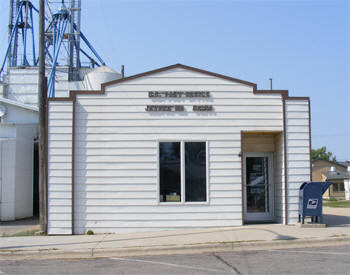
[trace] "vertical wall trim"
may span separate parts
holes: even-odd
[[[157,205],[159,205],[161,201],[160,198],[160,142],[157,138],[156,142],[157,144]]]
[[[241,142],[240,140],[241,146],[240,154],[241,160],[241,198],[242,202],[241,206],[242,220],[242,225],[244,225],[244,202],[245,204],[244,197],[244,179],[243,162],[243,132],[242,129],[240,134]]]
[[[309,123],[309,151],[310,157],[309,155],[310,161],[310,181],[312,181],[312,151],[311,134],[311,106],[310,99],[308,99],[308,107]]]
[[[209,154],[210,156],[209,151],[210,149],[209,140],[206,140],[206,200],[209,205],[210,205],[210,185],[209,187],[210,181],[211,183],[209,176],[210,178],[209,168],[210,170]]]
[[[45,202],[46,206],[45,217],[46,221],[45,222],[45,232],[47,235],[48,231],[48,214],[49,210],[48,193],[48,142],[49,144],[48,137],[49,115],[49,104],[47,96],[45,102],[46,114],[46,118],[45,126],[46,124],[45,131],[45,157],[45,163],[46,161],[45,168],[46,172],[45,173]],[[45,76],[45,87],[44,92],[47,93],[47,79]],[[40,207],[39,209],[39,216],[40,214]],[[39,152],[40,154],[40,149]],[[40,201],[39,204],[40,206]]]
[[[180,200],[181,204],[185,203],[186,201],[185,195],[186,193],[185,176],[186,178],[185,172],[186,174],[185,163],[185,142],[186,141],[182,140],[180,142],[180,189],[181,187],[180,194],[181,198]]]
[[[288,177],[287,174],[288,169],[287,168],[287,145],[286,118],[286,106],[285,108],[286,101],[284,97],[282,97],[283,115],[283,121],[284,145],[284,202],[285,206],[284,210],[285,221],[285,225],[288,225],[288,200],[287,196],[288,192],[287,187],[288,186],[287,181]]]
[[[74,194],[75,194],[74,190],[75,184],[74,185],[75,173],[75,123],[76,103],[76,99],[75,97],[72,101],[72,159],[71,157],[72,162],[71,167],[72,171],[71,175],[72,177],[71,182],[72,188],[71,186],[72,198],[72,226],[72,235],[76,234],[75,233],[74,231],[75,225],[74,220],[75,214],[75,210],[74,203],[75,205]]]

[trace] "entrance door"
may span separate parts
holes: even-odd
[[[263,221],[274,221],[274,211],[273,207],[274,203],[273,169],[273,153],[245,153],[243,157],[244,157],[243,169],[244,177],[244,221],[251,221],[259,222]]]

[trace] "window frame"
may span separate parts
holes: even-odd
[[[345,192],[345,187],[344,183],[340,182],[336,182],[332,185],[333,187],[333,191],[334,193],[338,193]]]
[[[157,140],[157,204],[160,205],[208,205],[209,203],[209,174],[209,144],[208,140],[200,140],[196,139],[192,140],[160,139],[162,140]],[[205,143],[206,155],[206,200],[204,201],[195,201],[191,202],[191,201],[186,202],[185,197],[186,192],[185,175],[185,144],[187,142],[200,142]],[[181,183],[180,181],[181,195],[181,201],[177,202],[164,202],[160,201],[160,142],[176,142],[180,143],[180,170],[181,176],[180,174]]]
[[[333,191],[334,193],[339,192],[339,183],[334,183],[333,186]]]

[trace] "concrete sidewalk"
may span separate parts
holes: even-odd
[[[241,250],[253,250],[277,248],[316,246],[350,244],[350,209],[340,209],[332,208],[325,211],[324,220],[329,226],[325,228],[301,228],[297,226],[288,226],[277,224],[249,225],[238,227],[230,227],[152,232],[123,234],[82,235],[66,236],[47,236],[13,237],[0,238],[0,259],[29,258],[76,258],[122,256],[151,255],[185,253],[194,253]]]

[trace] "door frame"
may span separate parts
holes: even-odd
[[[242,202],[243,200],[243,223],[248,222],[273,222],[275,218],[274,213],[275,198],[274,197],[274,166],[273,168],[274,161],[274,157],[273,152],[244,152],[243,155],[243,165],[242,169],[243,179],[242,185],[243,195]],[[247,213],[247,205],[246,182],[246,157],[268,157],[268,174],[269,196],[269,212],[261,213]]]

